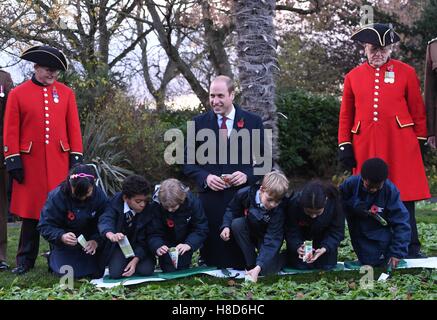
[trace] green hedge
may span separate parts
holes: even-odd
[[[288,176],[300,175],[309,176],[315,175],[320,176],[325,176],[335,174],[337,164],[336,157],[338,121],[339,108],[340,104],[337,98],[329,96],[315,95],[300,91],[287,91],[283,90],[277,93],[277,110],[288,118],[287,120],[279,114],[278,118],[280,153],[280,158],[279,163],[281,167]]]

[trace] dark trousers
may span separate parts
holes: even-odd
[[[193,252],[191,249],[190,251],[186,252],[182,255],[179,255],[178,260],[177,268],[175,268],[171,260],[169,253],[163,255],[159,257],[159,260],[160,266],[163,272],[172,272],[180,270],[184,270],[190,268]],[[166,246],[170,247],[173,245],[168,245]]]
[[[255,267],[256,265],[257,254],[256,249],[260,250],[259,249],[262,243],[263,239],[254,239],[251,235],[248,224],[245,217],[233,219],[231,226],[232,234],[243,253],[246,264],[246,269],[249,270]],[[262,268],[260,274],[263,275],[274,274],[278,273],[281,269],[283,265],[283,260],[278,251],[272,260],[267,262]]]
[[[6,170],[2,166],[4,165],[0,163],[0,261],[6,261],[7,245],[7,219],[8,213],[7,188],[7,180],[8,182]]]
[[[16,257],[16,265],[24,265],[28,267],[33,268],[38,254],[39,249],[40,235],[37,229],[38,220],[30,219],[23,219],[22,223],[20,236],[18,250]]]
[[[128,264],[133,258],[126,258],[118,245],[115,247],[109,260],[109,264],[108,265],[110,278],[117,279],[122,278],[122,274],[125,272],[124,270]],[[138,262],[134,275],[137,276],[149,276],[153,274],[155,266],[155,258],[147,255],[146,257]]]
[[[411,256],[417,255],[420,251],[421,247],[421,244],[419,240],[417,227],[415,213],[415,201],[406,201],[404,202],[403,202],[409,213],[409,221],[411,228],[411,239],[408,250],[408,255]]]

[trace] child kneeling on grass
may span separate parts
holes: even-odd
[[[310,269],[315,268],[327,270],[335,268],[337,261],[338,248],[344,237],[345,221],[341,201],[338,190],[331,184],[324,184],[316,180],[307,183],[300,192],[298,192],[290,198],[287,208],[285,228],[285,237],[287,245],[287,266],[299,269]],[[311,247],[308,248],[309,252],[305,253],[305,241],[311,241]]]
[[[133,275],[146,276],[153,274],[156,260],[153,253],[149,251],[147,244],[146,225],[151,222],[151,215],[147,209],[147,203],[150,196],[150,185],[146,179],[138,175],[130,175],[124,181],[122,187],[122,191],[114,195],[101,218],[98,225],[101,235],[109,240],[106,244],[104,252],[105,263],[109,268],[109,273],[110,277],[115,279],[123,277],[128,277]],[[127,240],[132,248],[132,252],[123,252],[121,248]]]
[[[388,166],[381,158],[371,158],[364,162],[361,169],[361,174],[349,177],[340,187],[343,204],[353,248],[361,264],[375,266],[388,266],[392,268],[396,267],[401,259],[406,257],[408,253],[408,247],[411,237],[411,228],[409,222],[409,213],[400,198],[400,193],[396,186],[388,179]]]
[[[70,173],[66,180],[48,194],[48,198],[42,210],[38,227],[39,233],[50,243],[50,253],[48,257],[49,269],[60,276],[65,272],[64,266],[72,267],[74,278],[93,277],[101,278],[104,270],[100,263],[100,257],[103,240],[99,234],[97,226],[99,218],[103,213],[107,203],[107,198],[101,188],[95,185],[95,179],[91,167],[84,165],[77,165],[71,169]]]
[[[277,273],[281,268],[283,263],[279,253],[283,241],[284,233],[284,201],[282,201],[288,190],[289,183],[286,177],[280,172],[274,171],[267,174],[263,179],[261,185],[248,186],[239,190],[227,207],[224,216],[220,236],[224,241],[228,241],[232,235],[242,250],[246,264],[247,275],[256,283],[259,275],[264,275]],[[258,254],[255,252],[258,248]]]
[[[189,269],[193,253],[201,247],[207,236],[208,232],[208,222],[202,205],[199,199],[192,194],[179,180],[171,178],[163,181],[160,185],[156,187],[150,206],[150,211],[153,216],[152,223],[148,226],[149,246],[154,253],[159,257],[159,262],[163,272],[172,272],[178,270]],[[175,251],[171,252],[171,247],[175,247]]]

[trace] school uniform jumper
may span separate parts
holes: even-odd
[[[136,257],[138,257],[139,261],[136,267],[135,275],[142,276],[148,276],[153,274],[156,261],[154,255],[149,249],[147,243],[146,226],[151,222],[152,218],[147,205],[143,211],[134,215],[129,222],[127,217],[126,210],[131,210],[124,201],[122,192],[115,195],[109,202],[104,212],[99,220],[98,228],[103,239],[106,239],[106,232],[122,233],[127,237]],[[102,254],[104,263],[104,266],[109,266],[109,273],[110,277],[116,279],[121,278],[127,265],[133,259],[125,257],[118,244],[107,240]]]
[[[153,217],[152,223],[148,225],[148,239],[149,247],[156,255],[156,250],[165,244],[168,247],[174,247],[179,244],[188,244],[192,249],[178,256],[178,264],[177,269],[174,267],[169,254],[165,254],[159,257],[161,269],[165,272],[169,272],[186,269],[190,267],[192,256],[194,252],[202,246],[208,234],[208,222],[202,204],[199,199],[189,191],[185,200],[175,212],[169,212],[161,205],[158,198],[159,189],[158,187],[153,196],[149,209]]]
[[[289,200],[286,212],[285,235],[287,246],[287,265],[293,268],[304,269],[310,269],[314,268],[321,269],[331,269],[335,267],[337,263],[338,248],[341,242],[344,238],[345,219],[340,200],[339,198],[328,198],[322,214],[314,219],[304,213],[304,209],[300,203],[302,192],[298,192],[292,196]],[[298,256],[297,249],[307,240],[313,241],[313,249],[325,248],[326,252],[313,263],[309,264],[302,261]]]
[[[390,180],[386,179],[381,189],[372,194],[366,191],[363,185],[361,175],[348,177],[340,186],[344,210],[348,224],[352,245],[360,263],[375,266],[387,263],[390,257],[403,258],[407,256],[409,243],[411,236],[411,228],[409,222],[409,215],[407,210],[400,198],[400,192]],[[374,204],[377,208],[381,217],[387,221],[387,226],[384,226],[362,210],[369,210]]]
[[[38,225],[38,229],[42,236],[50,243],[49,267],[55,274],[62,274],[61,269],[64,265],[68,265],[72,267],[74,271],[74,277],[79,278],[87,276],[101,277],[104,271],[99,260],[101,257],[104,241],[100,236],[97,226],[99,220],[105,209],[107,202],[107,197],[99,187],[95,186],[92,197],[83,202],[75,199],[65,193],[59,185],[58,187],[49,193],[48,198],[41,212],[41,217]],[[69,246],[63,243],[61,239],[64,233],[72,232],[78,237],[82,234],[88,242],[90,240],[95,240],[98,245],[95,255],[86,254],[79,243],[74,246]]]

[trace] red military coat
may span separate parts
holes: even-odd
[[[24,182],[20,184],[13,180],[12,197],[10,207],[11,212],[23,218],[39,219],[41,210],[47,198],[47,194],[66,178],[69,168],[69,153],[76,153],[82,155],[83,149],[80,125],[74,92],[63,84],[55,81],[52,85],[46,87],[40,86],[29,80],[13,89],[9,95],[6,107],[4,129],[4,153],[6,161],[11,161],[20,157],[24,171]]]
[[[389,59],[387,63],[379,68],[373,68],[367,62],[355,68],[346,75],[344,83],[344,91],[340,110],[338,138],[339,145],[352,143],[357,165],[354,174],[359,173],[363,162],[369,158],[379,157],[386,161],[389,167],[389,179],[393,181],[400,191],[402,201],[409,201],[425,199],[430,197],[430,193],[420,150],[418,139],[427,139],[426,114],[419,83],[415,70],[410,66],[397,60]],[[393,83],[389,78],[394,75]]]

